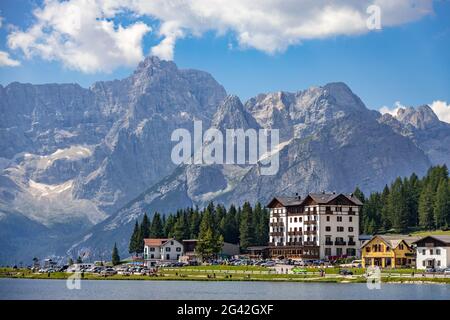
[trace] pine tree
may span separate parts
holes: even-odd
[[[386,231],[390,230],[392,226],[391,217],[388,206],[389,193],[390,193],[389,187],[386,185],[383,190],[381,197],[382,208],[381,213],[381,225],[383,230]]]
[[[214,228],[214,224],[215,224],[213,215],[211,211],[211,206],[208,206],[205,210],[202,215],[202,219],[200,224],[200,228],[197,246],[196,245],[196,249],[203,261],[204,260],[211,259],[217,256],[217,254],[221,251],[223,244],[223,236],[218,232],[217,228]]]
[[[112,264],[115,266],[119,264],[120,264],[120,258],[119,253],[115,242],[112,253]]]
[[[231,205],[227,213],[222,219],[220,225],[221,234],[223,235],[224,239],[225,242],[237,244],[239,241],[239,228],[236,222],[236,216],[235,218],[236,210],[234,206],[235,205]]]
[[[189,229],[189,227],[187,219],[184,213],[179,213],[179,215],[174,226],[174,232],[173,237],[177,240],[179,241],[188,239],[190,234]]]
[[[139,254],[144,252],[144,239],[149,238],[150,229],[150,225],[149,220],[147,214],[144,214],[143,219],[140,225],[139,235],[138,240],[138,246],[136,252],[139,253]]]
[[[438,186],[436,195],[434,203],[434,213],[435,225],[437,229],[440,229],[449,226],[450,208],[450,188],[449,183],[447,179],[442,179]]]
[[[192,212],[190,215],[189,223],[190,237],[191,239],[195,239],[197,238],[199,234],[200,220],[200,216],[199,211],[197,206]]]
[[[167,216],[166,221],[164,228],[164,236],[168,238],[172,238],[174,233],[174,226],[176,222],[176,218],[172,215],[168,215],[170,216]]]
[[[392,226],[396,231],[403,232],[407,230],[408,226],[408,210],[406,198],[406,191],[401,178],[397,178],[393,184],[392,184],[388,199],[388,209],[391,215],[392,222]]]
[[[132,235],[130,239],[129,248],[129,252],[130,254],[135,253],[138,251],[139,245],[139,226],[137,221],[135,221],[135,224],[134,229]]]
[[[253,219],[253,214],[252,209],[249,203],[245,202],[242,208],[240,227],[240,244],[241,248],[245,249],[250,246],[254,244],[255,237],[255,233]]]
[[[432,230],[434,227],[434,221],[433,198],[433,188],[431,184],[428,184],[422,191],[419,200],[419,204],[418,208],[419,212],[419,222],[421,227],[427,230]]]
[[[161,216],[158,212],[155,212],[155,213],[153,216],[150,228],[149,237],[152,238],[163,238],[164,236],[164,229],[162,221]]]

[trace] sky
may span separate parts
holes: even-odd
[[[399,107],[430,104],[441,120],[450,122],[450,0],[412,0],[279,0],[149,0],[0,0],[0,83],[4,86],[15,81],[38,84],[45,83],[78,83],[86,88],[98,80],[120,79],[129,75],[140,61],[147,55],[156,55],[163,59],[172,60],[181,68],[193,68],[209,72],[224,86],[228,93],[238,95],[243,101],[260,93],[276,91],[296,91],[337,81],[346,82],[368,107],[392,113]]]

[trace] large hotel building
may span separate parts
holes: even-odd
[[[294,259],[323,259],[332,257],[357,256],[359,247],[359,213],[363,203],[353,195],[321,193],[319,194],[310,194],[303,198],[299,196],[291,197],[276,197],[266,206],[270,209],[269,251],[270,257],[282,257]]]

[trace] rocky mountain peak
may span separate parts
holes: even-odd
[[[241,128],[246,129],[251,128],[255,128],[259,127],[252,115],[247,112],[242,103],[240,99],[235,95],[228,95],[224,100],[219,106],[213,118],[212,126],[222,130],[232,128]]]
[[[397,113],[396,118],[401,122],[406,125],[411,125],[417,129],[421,129],[421,130],[441,125],[441,123],[439,119],[433,111],[428,105],[424,105],[416,108],[410,107],[404,108],[400,108]]]

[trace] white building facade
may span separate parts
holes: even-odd
[[[266,206],[270,209],[269,242],[269,250],[272,257],[282,256],[286,258],[299,259],[322,259],[338,257],[358,257],[359,253],[358,249],[359,245],[359,214],[362,203],[353,195],[319,193],[321,194],[310,194],[303,199],[299,196],[293,197],[276,197]]]
[[[148,267],[153,266],[159,263],[172,262],[177,262],[183,254],[183,245],[178,241],[174,239],[159,239],[152,238],[148,239],[144,239],[144,259]]]
[[[438,236],[440,235],[428,236],[419,240],[414,243],[416,246],[416,265],[417,269],[421,269],[434,268],[441,269],[450,268],[450,236],[446,235]]]

